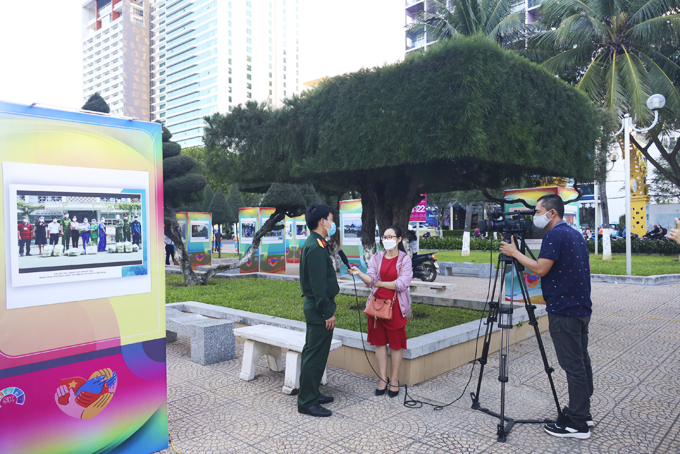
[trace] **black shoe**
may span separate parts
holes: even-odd
[[[558,425],[563,425],[561,426],[567,425],[571,421],[567,415],[567,407],[563,407],[562,415],[558,417],[557,422]],[[591,413],[589,413],[586,418],[586,423],[589,428],[595,427],[594,426],[594,424],[593,419]]]
[[[391,398],[393,398],[399,395],[399,387],[397,390],[397,391],[388,390],[388,396]],[[390,382],[389,388],[393,387],[395,385],[391,385],[391,383]],[[398,385],[396,386],[398,387]]]
[[[318,404],[306,409],[302,409],[298,408],[298,412],[302,414],[306,414],[315,417],[330,417],[332,414],[332,412]]]
[[[334,402],[334,397],[330,396],[326,396],[321,394],[320,393],[318,399],[318,404],[323,405],[321,404],[326,404]]]
[[[381,390],[376,388],[375,392],[375,396],[380,396],[384,395],[387,390],[387,386],[389,386],[390,381],[389,376],[386,381],[387,381],[387,383],[386,388]],[[382,384],[382,380],[381,378],[381,382]]]
[[[26,254],[26,256],[32,256],[32,254]]]
[[[544,430],[548,433],[554,436],[562,438],[569,438],[586,439],[590,438],[590,432],[587,426],[583,428],[577,428],[573,427],[573,424],[561,425],[555,423],[552,423],[544,425]]]

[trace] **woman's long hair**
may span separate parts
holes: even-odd
[[[383,237],[385,231],[390,230],[390,229],[394,231],[397,238],[401,238],[401,240],[397,240],[397,246],[399,250],[405,253],[406,253],[405,246],[404,248],[403,241],[403,236],[401,228],[395,225],[393,225],[389,227],[383,232]]]

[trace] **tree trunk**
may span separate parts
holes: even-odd
[[[373,184],[366,179],[362,179],[361,186],[362,215],[361,241],[362,245],[364,262],[368,265],[370,259],[377,251],[377,247],[375,241],[375,227],[376,223],[375,210],[375,202]]]
[[[470,234],[472,218],[472,213],[473,203],[469,202],[466,207],[465,228],[463,238],[462,252],[461,256],[470,256]]]
[[[610,224],[606,186],[606,180],[603,183],[598,185],[602,216],[603,234],[603,260],[612,260],[611,243],[611,239],[609,226]]]

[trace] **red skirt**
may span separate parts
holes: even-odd
[[[407,349],[407,339],[405,329],[407,322],[401,311],[397,297],[393,309],[393,316],[392,320],[386,320],[376,319],[369,316],[367,319],[368,330],[367,328],[367,340],[371,345],[378,346],[382,346],[389,345],[392,350]]]

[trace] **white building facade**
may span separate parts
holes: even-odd
[[[149,59],[150,43],[149,34],[150,12],[148,0],[87,0],[82,5],[83,57],[83,105],[91,95],[97,92],[105,99],[111,110],[110,115],[133,117],[146,121],[150,120],[150,72]]]
[[[218,112],[227,113],[235,107],[248,101],[264,102],[273,107],[281,106],[282,100],[300,92],[302,85],[299,78],[299,0],[157,0],[152,4],[151,120],[161,120],[173,134],[173,139],[183,147],[202,145],[204,122],[203,117]]]

